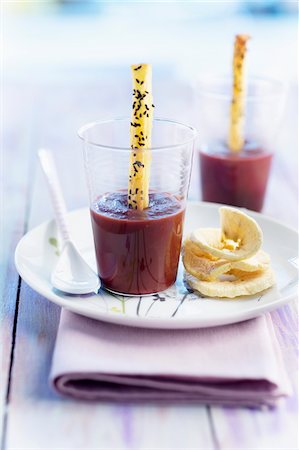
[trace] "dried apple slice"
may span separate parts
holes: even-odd
[[[230,280],[202,281],[188,273],[185,273],[185,280],[190,287],[203,295],[208,297],[231,298],[259,293],[269,288],[274,285],[275,279],[273,271],[269,268],[261,272],[247,273],[235,270]]]
[[[255,255],[247,259],[239,261],[233,262],[232,263],[232,269],[241,270],[239,271],[248,272],[255,272],[265,270],[270,264],[270,258],[268,254],[262,250],[259,250]]]
[[[220,259],[204,251],[194,242],[190,239],[190,236],[188,236],[183,243],[182,248],[187,252],[191,252],[195,254],[195,255],[199,257],[203,257],[207,258],[211,260],[216,260]]]
[[[213,228],[200,228],[193,231],[190,236],[191,241],[197,245],[202,251],[215,257],[232,261],[238,261],[249,258],[258,252],[262,244],[263,237],[262,231],[256,221],[243,212],[235,208],[227,207],[222,207],[219,209],[220,215],[221,229]]]
[[[232,264],[226,260],[212,260],[204,256],[198,256],[189,250],[185,247],[183,251],[183,255],[182,259],[186,271],[195,277],[201,280],[206,280],[208,281],[217,279],[218,276],[227,272],[232,269]]]

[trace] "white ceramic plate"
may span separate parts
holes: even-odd
[[[186,290],[183,281],[183,270],[181,262],[176,284],[166,291],[151,296],[137,297],[124,297],[101,290],[97,295],[73,296],[65,295],[54,290],[50,283],[50,273],[56,261],[60,246],[55,223],[52,221],[42,224],[25,235],[18,244],[15,254],[15,261],[17,269],[22,278],[36,291],[51,301],[76,313],[96,319],[130,326],[173,329],[217,326],[242,321],[272,310],[288,302],[295,297],[297,292],[298,278],[296,263],[298,243],[298,236],[297,232],[263,215],[246,211],[257,220],[264,233],[264,250],[270,254],[277,281],[275,286],[257,295],[237,298],[232,300],[226,299],[201,298],[195,294]],[[95,260],[91,227],[88,208],[71,212],[68,217],[72,237],[84,257],[95,269]],[[194,202],[188,204],[185,225],[185,234],[197,227],[219,227],[218,205],[214,204]]]

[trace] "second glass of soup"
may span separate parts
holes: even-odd
[[[244,146],[240,152],[231,152],[227,145],[229,127],[232,81],[231,77],[218,77],[198,83],[197,96],[198,124],[201,131],[199,151],[202,198],[205,201],[221,203],[242,207],[257,211],[262,211],[273,157],[276,145],[276,137],[283,109],[285,92],[283,83],[274,80],[259,78],[249,77],[246,98],[245,124],[244,135],[245,140]]]

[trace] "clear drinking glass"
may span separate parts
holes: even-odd
[[[128,209],[127,202],[127,194],[129,174],[130,146],[130,118],[123,118],[101,122],[96,122],[83,126],[79,131],[79,136],[83,141],[85,166],[89,190],[91,218],[93,230],[98,272],[104,287],[114,292],[130,295],[152,294],[166,289],[175,282],[181,245],[183,223],[191,170],[193,150],[196,131],[191,127],[169,120],[155,119],[153,123],[152,148],[139,151],[150,151],[152,156],[151,163],[149,207],[143,211]]]
[[[285,87],[283,83],[274,80],[249,77],[246,98],[245,128],[244,132],[245,142],[243,150],[237,153],[232,153],[227,146],[232,86],[232,80],[230,76],[221,78],[211,78],[198,84],[197,95],[198,126],[200,133],[199,155],[201,179],[202,199],[206,201],[229,204],[258,211],[262,210],[270,170],[273,153],[275,149],[276,137],[282,115],[285,96]]]

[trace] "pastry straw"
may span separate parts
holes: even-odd
[[[233,88],[230,112],[230,125],[228,141],[228,146],[232,152],[237,152],[241,151],[244,145],[245,104],[246,91],[245,68],[245,58],[247,49],[246,46],[249,36],[247,35],[236,35],[234,47],[233,66]]]
[[[128,193],[128,202],[129,208],[134,209],[142,210],[148,207],[149,201],[149,188],[151,157],[151,137],[153,117],[152,82],[152,70],[151,65],[147,64],[131,65],[133,80],[133,107],[130,131],[130,142],[132,150],[130,156],[129,180]]]

